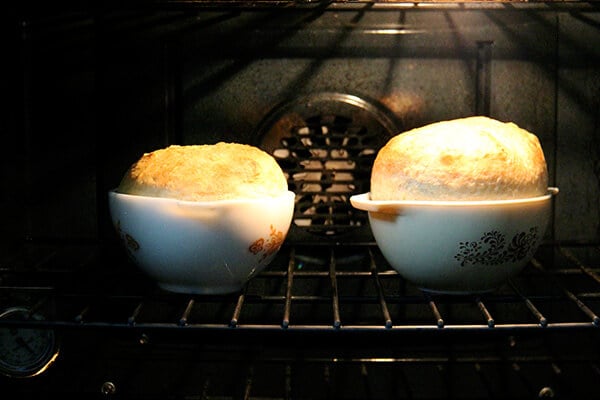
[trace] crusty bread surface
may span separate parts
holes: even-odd
[[[370,195],[372,200],[403,200],[470,201],[516,199],[539,196],[547,193],[548,175],[546,162],[538,137],[513,123],[506,123],[486,117],[478,116],[434,123],[396,135],[378,152],[372,169]]]
[[[204,145],[174,145],[145,154],[127,171],[117,189],[119,193],[168,198],[190,201],[206,201],[274,197],[284,194],[288,189],[286,178],[281,168],[270,154],[256,147],[244,144],[220,142],[216,144]]]

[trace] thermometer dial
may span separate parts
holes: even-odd
[[[58,355],[59,351],[58,342],[54,330],[34,327],[10,326],[0,328],[0,373],[12,377],[30,377],[40,374],[52,364]],[[0,319],[21,320],[44,320],[42,316],[24,307],[15,307],[7,309],[0,314]]]

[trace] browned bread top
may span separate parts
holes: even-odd
[[[548,176],[546,161],[538,137],[513,123],[506,123],[485,117],[470,117],[460,119],[438,122],[402,133],[392,138],[378,153],[372,170],[370,195],[372,200],[495,200],[525,198],[543,195],[547,192]]]
[[[245,144],[221,142],[213,145],[174,145],[145,154],[130,168],[124,176],[117,190],[118,192],[146,196],[171,198],[190,201],[205,201],[270,197],[279,196],[288,190],[286,178],[282,170],[273,157],[259,148]]]

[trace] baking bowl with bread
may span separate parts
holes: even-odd
[[[288,190],[286,177],[274,158],[259,148],[245,144],[220,142],[216,144],[171,146],[145,154],[125,173],[118,187],[108,193],[109,208],[113,224],[124,247],[134,262],[164,290],[172,292],[198,294],[224,294],[239,291],[254,276],[269,264],[281,247],[290,227],[294,206],[294,193]]]
[[[425,291],[450,294],[482,293],[496,290],[521,271],[532,258],[546,233],[552,210],[552,200],[559,188],[548,187],[548,173],[544,154],[537,136],[514,124],[478,116],[433,123],[394,136],[379,151],[372,167],[370,192],[352,196],[350,200],[353,206],[368,213],[371,230],[378,246],[390,265],[405,279]]]

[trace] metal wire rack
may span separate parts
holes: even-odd
[[[129,262],[120,248],[92,243],[27,244],[1,259],[0,301],[4,307],[24,306],[38,317],[22,320],[0,319],[0,329],[26,326],[60,331],[63,347],[58,364],[36,380],[0,380],[17,393],[53,392],[98,395],[133,394],[139,398],[166,398],[247,399],[253,398],[368,399],[399,398],[571,398],[591,393],[600,373],[598,339],[600,296],[597,262],[600,249],[594,246],[544,244],[522,273],[497,291],[481,295],[453,296],[424,293],[403,280],[388,265],[374,243],[286,243],[272,264],[237,294],[213,296],[195,296],[162,292]],[[149,388],[147,381],[161,382]]]
[[[186,330],[351,332],[494,331],[576,329],[596,329],[600,327],[600,272],[594,264],[600,254],[597,246],[542,246],[532,261],[520,275],[495,292],[477,295],[453,296],[423,292],[403,280],[386,262],[374,243],[350,243],[312,243],[286,244],[268,268],[250,281],[242,292],[230,295],[198,296],[166,293],[158,289],[130,263],[118,249],[92,245],[27,245],[12,256],[2,260],[0,298],[5,306],[24,305],[45,315],[43,320],[19,321],[1,320],[1,325],[26,324],[69,328],[160,329]]]

